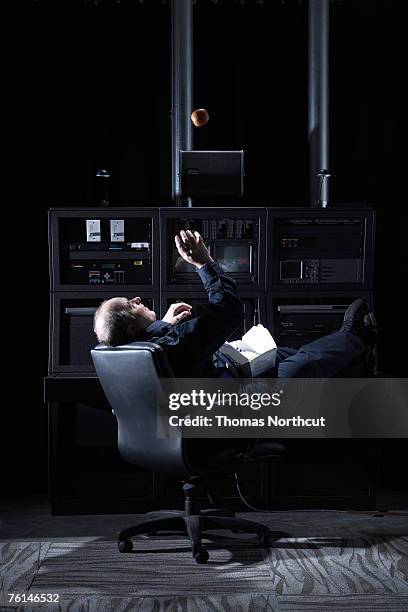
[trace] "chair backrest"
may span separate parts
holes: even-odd
[[[142,342],[135,342],[127,345],[116,347],[98,346],[90,352],[102,387],[117,419],[118,425],[118,445],[120,453],[126,461],[151,470],[182,474],[188,473],[188,469],[183,457],[182,437],[158,438],[157,398],[160,391],[160,378],[172,378],[173,374],[163,349],[154,343]]]

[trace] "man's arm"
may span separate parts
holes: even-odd
[[[243,308],[237,292],[235,281],[222,270],[218,263],[214,262],[210,256],[198,232],[182,232],[175,239],[179,254],[187,261],[195,266],[208,295],[209,302],[206,314],[188,321],[176,325],[163,340],[169,350],[181,361],[191,358],[196,363],[211,357],[213,353],[219,349],[240,324],[243,318]]]

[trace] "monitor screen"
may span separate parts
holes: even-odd
[[[228,273],[239,273],[250,274],[252,271],[252,246],[247,244],[243,245],[217,245],[211,250],[215,250],[213,257],[220,265],[223,270]],[[179,274],[193,274],[195,270],[195,266],[185,261],[174,249],[173,256],[174,273]]]
[[[224,270],[229,273],[245,273],[249,274],[251,271],[251,245],[216,245],[216,249],[215,258],[223,269]]]
[[[195,266],[189,263],[182,258],[174,248],[173,256],[174,266],[174,272],[178,274],[194,273],[195,269]]]

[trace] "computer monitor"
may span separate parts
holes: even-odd
[[[239,244],[235,245],[227,244],[217,244],[214,249],[215,251],[214,256],[222,268],[228,273],[238,273],[249,274],[253,272],[253,244]]]
[[[263,279],[260,275],[262,268],[261,262],[266,260],[259,247],[263,243],[261,234],[266,225],[264,221],[265,217],[264,210],[254,208],[250,210],[238,208],[234,210],[220,208],[213,212],[207,209],[196,207],[189,209],[166,211],[162,217],[162,244],[168,247],[163,251],[162,274],[164,271],[167,284],[166,290],[171,290],[178,285],[201,285],[200,278],[195,272],[195,267],[184,260],[179,254],[174,243],[174,236],[182,230],[197,231],[202,237],[212,258],[219,263],[221,267],[239,283],[240,287],[252,288],[256,286],[263,287]]]

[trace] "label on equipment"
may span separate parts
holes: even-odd
[[[132,249],[141,250],[150,250],[150,243],[148,242],[132,242],[130,245]]]
[[[86,230],[87,242],[101,242],[101,227],[100,220],[86,220]]]
[[[125,237],[124,234],[124,220],[110,220],[110,228],[111,242],[124,242]]]

